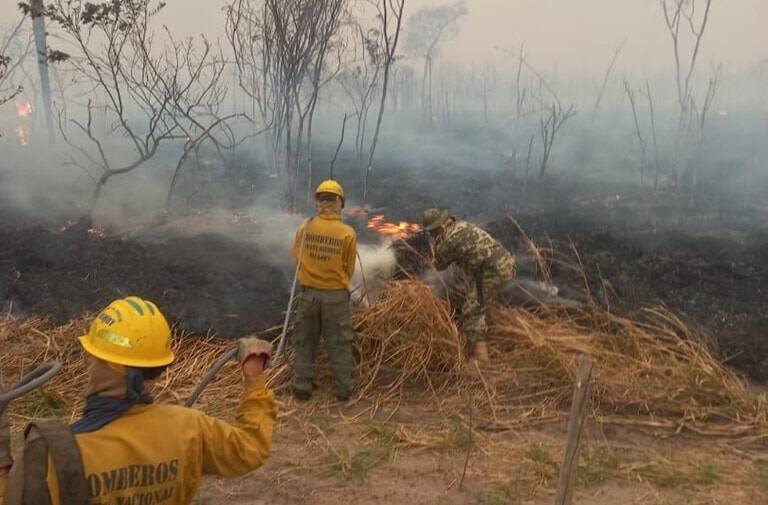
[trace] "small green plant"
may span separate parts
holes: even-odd
[[[638,474],[644,479],[659,487],[672,489],[691,488],[714,485],[719,479],[720,466],[716,463],[711,461],[700,461],[686,467],[686,466],[669,462],[648,462],[637,469]]]
[[[374,422],[369,424],[364,434],[365,438],[377,447],[385,449],[390,455],[390,459],[394,459],[398,450],[405,442],[399,432],[391,427],[382,423]]]
[[[518,505],[522,503],[524,499],[529,499],[534,497],[536,493],[534,488],[530,482],[521,477],[517,477],[507,481],[498,481],[490,483],[490,488],[483,492],[478,497],[478,503],[482,505]]]
[[[331,461],[328,468],[329,475],[338,475],[346,479],[363,480],[369,471],[375,467],[390,461],[390,454],[386,450],[379,448],[368,448],[358,451],[347,448],[339,450],[329,450],[329,458]]]
[[[66,404],[58,397],[43,390],[36,390],[30,394],[29,400],[34,407],[34,412],[33,417],[40,418],[59,418],[64,417]]]
[[[695,485],[704,486],[710,486],[716,483],[719,479],[718,473],[720,469],[716,462],[709,461],[704,462],[699,462],[694,466],[692,474],[692,480]]]
[[[445,449],[454,449],[462,451],[465,451],[475,446],[476,442],[476,434],[463,422],[459,420],[455,420],[450,426],[448,430],[444,435],[442,445]]]
[[[663,462],[653,462],[649,461],[638,467],[636,471],[641,478],[659,487],[672,489],[684,487],[689,480],[687,475],[678,466]]]
[[[584,487],[593,487],[604,483],[616,475],[620,464],[620,459],[616,451],[610,447],[603,445],[593,447],[586,447],[581,453],[581,461],[578,468],[577,481],[577,485]]]
[[[546,447],[540,443],[532,444],[527,447],[525,454],[525,458],[530,462],[530,469],[539,485],[544,486],[548,486],[557,476],[559,469],[558,464],[554,462],[553,458]]]

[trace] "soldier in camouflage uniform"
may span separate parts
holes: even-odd
[[[460,313],[462,321],[462,329],[469,343],[469,357],[480,362],[489,362],[486,340],[487,327],[486,318],[487,308],[496,296],[515,276],[515,257],[485,231],[473,224],[463,221],[458,221],[447,210],[429,209],[424,212],[423,219],[424,228],[434,237],[434,260],[437,270],[443,270],[454,264],[460,269],[458,286],[460,299]]]

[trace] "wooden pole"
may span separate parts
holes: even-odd
[[[588,401],[591,393],[591,375],[593,362],[586,354],[579,357],[579,366],[577,372],[572,405],[568,422],[567,435],[564,460],[560,470],[555,505],[571,505],[572,497],[578,461],[578,452],[580,439],[587,412]]]

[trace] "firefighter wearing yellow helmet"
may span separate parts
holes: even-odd
[[[0,436],[0,505],[30,504],[41,500],[52,505],[80,502],[101,503],[162,503],[171,505],[192,503],[203,475],[235,476],[247,473],[262,465],[269,455],[276,411],[273,393],[266,389],[263,371],[271,355],[271,344],[255,338],[238,340],[238,355],[243,371],[245,385],[233,425],[195,410],[178,406],[154,404],[143,384],[156,378],[174,361],[169,324],[156,305],[147,300],[132,296],[113,302],[96,316],[89,329],[79,340],[87,355],[89,365],[85,407],[81,418],[57,436],[58,442],[49,443],[50,427],[35,426],[28,436],[22,456],[13,462],[2,440],[7,440],[7,421]],[[30,476],[47,467],[47,482],[36,482]],[[70,461],[82,462],[79,472],[71,472]],[[46,442],[42,452],[34,450],[42,440]],[[67,457],[58,459],[58,451],[64,451]],[[61,439],[71,440],[71,445],[62,444]]]
[[[329,357],[337,400],[346,401],[355,390],[351,372],[354,367],[352,348],[354,334],[351,323],[349,286],[355,267],[357,237],[354,230],[342,222],[341,211],[345,203],[345,195],[342,187],[336,180],[327,180],[320,183],[315,192],[317,214],[303,223],[297,230],[293,246],[293,254],[298,264],[298,280],[300,287],[298,298],[298,319],[294,341],[295,352],[293,393],[297,399],[304,401],[310,398],[314,387],[315,363],[319,339],[323,336]]]

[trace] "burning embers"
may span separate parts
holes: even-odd
[[[21,101],[17,101],[16,104],[17,117],[21,119],[27,119],[31,117],[33,111],[31,103],[26,100]],[[14,128],[19,146],[26,147],[31,143],[27,126],[22,124]]]
[[[30,142],[28,133],[26,127],[22,126],[16,126],[15,130],[17,137],[18,142],[20,146],[24,147],[28,146]]]
[[[423,227],[418,224],[404,221],[394,222],[388,222],[383,214],[377,214],[369,219],[369,213],[364,207],[351,207],[344,210],[345,214],[352,219],[366,222],[366,228],[374,232],[383,237],[389,238],[393,240],[401,240],[421,232]]]
[[[30,117],[33,111],[32,106],[30,102],[25,100],[26,101],[21,101],[16,103],[17,116],[20,118],[26,118]]]
[[[65,224],[64,224],[59,227],[59,231],[63,232],[69,230],[70,228],[83,230],[81,226],[84,221],[79,221],[67,220]],[[88,235],[99,238],[106,238],[107,235],[104,229],[96,227],[90,227],[85,230]]]

